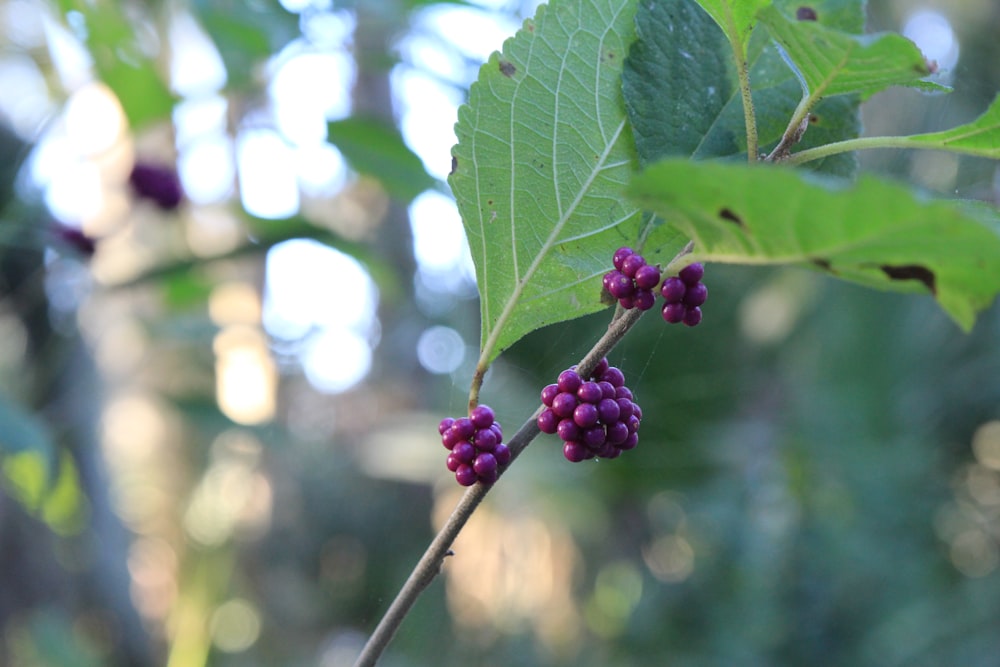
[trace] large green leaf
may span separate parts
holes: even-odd
[[[834,276],[878,288],[931,293],[950,316],[967,331],[973,325],[976,313],[990,305],[1000,290],[1000,230],[995,209],[949,202],[921,200],[903,186],[864,176],[852,188],[839,181],[825,181],[783,168],[752,167],[671,159],[657,163],[633,179],[628,192],[638,204],[663,216],[695,241],[695,256],[702,260],[750,264],[800,264],[823,270]]]
[[[635,0],[556,0],[544,7],[484,65],[470,91],[469,103],[460,109],[452,174],[449,179],[469,238],[481,297],[482,333],[480,368],[528,332],[550,323],[567,320],[601,309],[601,277],[616,246],[637,240],[641,221],[639,209],[623,199],[622,189],[637,165],[621,94],[621,69],[634,32]]]
[[[168,118],[173,105],[173,98],[141,42],[143,33],[133,26],[123,11],[120,3],[109,0],[60,0],[59,5],[65,15],[75,17],[74,27],[85,42],[100,78],[116,95],[132,128],[140,128],[150,123]]]
[[[745,155],[746,141],[742,103],[733,61],[724,36],[710,16],[692,0],[678,0],[670,2],[642,3],[636,16],[637,40],[630,51],[623,74],[623,91],[641,162],[645,165],[672,154],[702,159]],[[802,97],[800,87],[792,71],[787,67],[765,29],[757,29],[750,43],[748,57],[761,148],[777,143]],[[857,99],[851,95],[822,102],[814,111],[809,128],[799,145],[804,148],[857,137],[860,132]],[[825,0],[813,3],[823,24],[848,31],[863,24],[863,11],[859,0]],[[844,176],[852,175],[857,165],[853,156],[841,154],[811,165],[812,169]]]
[[[328,123],[328,138],[336,145],[352,168],[359,172],[380,180],[388,193],[407,202],[434,185],[435,181],[426,171],[420,158],[406,145],[397,129],[377,119],[366,117],[355,116]]]
[[[900,35],[892,33],[857,35],[832,28],[817,21],[791,19],[776,7],[772,6],[759,11],[759,19],[768,29],[771,35],[786,51],[808,90],[808,96],[814,101],[824,97],[854,93],[867,97],[893,85],[915,85],[919,87],[942,88],[919,80],[931,73],[925,58],[913,42]]]

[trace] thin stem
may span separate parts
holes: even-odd
[[[792,116],[780,142],[765,159],[765,161],[772,162],[780,161],[788,157],[792,147],[801,140],[809,124],[809,115],[815,101],[807,95],[800,102]]]
[[[883,137],[870,137],[850,139],[832,143],[794,153],[780,161],[786,164],[796,165],[842,153],[865,149],[884,148],[936,148],[932,146],[921,146],[909,141],[910,137],[902,136],[885,136]]]
[[[758,138],[753,100],[749,75],[749,65],[744,52],[734,44],[733,49],[736,62],[745,120],[748,158],[748,162],[753,165],[758,159]]]
[[[418,597],[439,573],[444,559],[452,554],[451,545],[474,511],[492,487],[477,483],[468,489],[445,524],[436,535],[373,632],[355,663],[355,667],[370,667],[374,665],[385,649]],[[617,344],[642,316],[643,311],[631,309],[621,314],[617,312],[604,334],[577,365],[577,371],[582,375],[589,375],[597,365]],[[540,406],[518,430],[508,443],[512,455],[511,462],[501,472],[501,476],[540,432],[536,421],[544,406]],[[692,250],[693,244],[689,242],[668,265],[668,267]],[[478,395],[478,385],[473,393]]]

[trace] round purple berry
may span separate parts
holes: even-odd
[[[610,293],[610,285],[614,275],[618,273],[618,271],[612,271],[605,274],[602,279],[602,285],[604,290]]]
[[[607,441],[612,444],[618,446],[625,442],[630,435],[627,427],[625,423],[619,421],[609,425],[607,428]]]
[[[558,377],[557,384],[559,391],[571,394],[575,393],[583,382],[583,380],[575,370],[570,369],[562,372]]]
[[[687,309],[682,303],[675,303],[667,302],[662,309],[662,317],[667,322],[673,324],[679,323],[684,320]]]
[[[630,389],[626,386],[617,386],[616,389],[616,398],[619,399],[625,398],[631,401],[634,397]]]
[[[706,302],[708,293],[707,286],[703,283],[700,282],[688,288],[682,301],[684,304],[690,308],[698,307]]]
[[[655,266],[647,264],[639,268],[636,272],[634,278],[636,287],[643,289],[652,289],[659,283],[660,277],[660,270]]]
[[[499,422],[495,421],[489,428],[494,432],[497,438],[498,443],[503,440],[503,435],[502,428]]]
[[[568,418],[560,421],[557,428],[557,432],[560,438],[564,441],[570,441],[579,440],[582,436],[583,432],[573,419]]]
[[[467,418],[460,418],[455,420],[448,432],[454,431],[459,436],[458,439],[463,440],[467,440],[472,437],[476,429],[475,425]]]
[[[560,418],[550,408],[542,411],[537,419],[537,423],[541,431],[545,433],[552,434],[556,434]]]
[[[634,404],[629,398],[620,398],[615,401],[619,407],[619,420],[626,420],[634,414]]]
[[[627,298],[633,296],[635,292],[635,286],[631,278],[620,272],[616,272],[609,282],[608,290],[611,295],[618,299]]]
[[[454,418],[449,417],[442,420],[438,426],[438,430],[439,434],[443,436],[448,429],[454,424],[455,420]]]
[[[601,449],[598,456],[608,459],[612,459],[616,458],[621,455],[622,451],[619,447],[606,443]]]
[[[602,391],[598,383],[591,381],[583,383],[577,391],[577,397],[582,401],[586,403],[596,404],[602,399]]]
[[[601,359],[595,367],[592,373],[592,377],[601,377],[603,374],[609,367],[609,363],[606,357]]]
[[[498,466],[498,462],[492,453],[481,453],[476,458],[473,464],[473,467],[477,475],[481,477],[487,476],[496,472]]]
[[[616,398],[616,391],[615,386],[606,380],[602,380],[598,385],[602,392],[602,398]]]
[[[641,311],[646,311],[651,309],[655,304],[655,296],[651,289],[639,289],[632,299],[633,305]]]
[[[639,404],[633,401],[632,405],[633,407],[633,414],[641,421],[643,414],[642,410]]]
[[[458,468],[463,463],[452,453],[447,456],[446,462],[446,466],[448,470],[452,472],[456,472]]]
[[[617,270],[621,270],[625,259],[634,254],[634,250],[628,247],[620,247],[615,252],[613,256],[613,264]]]
[[[636,300],[635,296],[630,296],[618,299],[619,303],[624,310],[629,310],[636,307]]]
[[[462,463],[455,472],[456,481],[463,486],[471,486],[477,481],[478,477],[472,466],[467,463]]]
[[[571,417],[578,403],[576,396],[572,393],[562,392],[554,398],[551,409],[558,417],[563,418]]]
[[[667,303],[677,303],[681,302],[686,292],[687,287],[683,281],[678,277],[670,277],[665,280],[661,288],[661,294]]]
[[[623,260],[621,272],[631,279],[635,277],[638,270],[647,264],[641,255],[633,254]]]
[[[471,463],[474,459],[477,453],[475,448],[469,441],[462,441],[455,445],[450,456],[454,456],[459,461],[463,463]]]
[[[609,367],[600,378],[601,381],[610,383],[614,387],[616,388],[624,386],[625,382],[625,378],[623,373],[618,367]]]
[[[640,422],[640,417],[634,413],[624,422],[628,429],[629,433],[635,433],[639,430]]]
[[[700,307],[695,307],[687,310],[683,318],[684,324],[691,327],[698,325],[702,319],[702,311]]]
[[[595,425],[599,418],[599,412],[597,407],[591,403],[582,403],[574,409],[573,420],[577,425],[583,428],[589,427]]]
[[[442,436],[442,442],[446,449],[452,449],[458,443],[466,440],[467,438],[463,437],[459,428],[458,430],[453,426],[446,430]]]
[[[499,441],[493,430],[488,428],[477,430],[471,443],[481,452],[492,452]]]
[[[638,434],[634,432],[629,434],[625,441],[618,446],[622,451],[633,449],[637,445],[638,441]]]
[[[505,466],[510,463],[512,456],[510,449],[506,444],[501,443],[496,446],[493,452],[493,455],[499,466]]]
[[[499,470],[494,468],[490,473],[486,474],[482,474],[478,475],[478,480],[483,484],[489,486],[496,482],[499,476]]]
[[[591,449],[597,449],[605,443],[606,439],[606,432],[604,426],[597,425],[584,429],[581,442]]]
[[[477,429],[487,429],[492,425],[495,420],[495,414],[492,409],[485,405],[479,405],[470,412],[470,420]]]
[[[597,407],[599,418],[602,423],[609,425],[618,421],[620,417],[620,407],[616,399],[607,398],[601,400]]]
[[[678,277],[688,286],[693,286],[700,282],[704,275],[704,266],[700,263],[692,263],[679,272]]]
[[[567,442],[564,444],[563,451],[564,457],[571,462],[581,462],[591,457],[592,456],[585,445],[579,442]]]
[[[545,386],[541,392],[541,402],[548,407],[551,407],[553,399],[560,391],[557,384],[550,384]]]

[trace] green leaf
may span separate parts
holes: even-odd
[[[354,170],[377,179],[383,184],[389,194],[404,201],[409,201],[425,190],[435,185],[435,181],[426,171],[420,158],[406,145],[397,129],[374,118],[355,116],[328,123],[328,137],[337,147]]]
[[[746,264],[798,264],[825,271],[834,276],[877,288],[933,294],[946,312],[965,330],[971,329],[977,312],[989,306],[1000,291],[1000,230],[996,209],[919,199],[907,188],[871,177],[862,177],[854,187],[777,167],[752,167],[671,159],[657,163],[633,179],[628,192],[637,203],[671,221],[696,242],[694,257],[702,260]]]
[[[38,507],[53,480],[56,460],[56,445],[52,434],[43,421],[6,396],[0,396],[0,465],[8,484],[12,485],[15,495],[29,508]]]
[[[771,0],[697,0],[698,4],[709,14],[722,30],[734,50],[745,55],[750,35],[757,21],[757,14],[759,10],[771,4]]]
[[[470,91],[469,103],[460,109],[456,132],[459,142],[453,150],[453,172],[449,179],[469,238],[481,297],[482,333],[480,368],[484,368],[501,352],[529,332],[553,322],[564,321],[601,309],[601,279],[615,247],[637,240],[642,219],[638,209],[623,199],[622,189],[637,165],[621,94],[621,69],[634,33],[635,0],[556,0],[540,7],[536,15],[485,64]]]
[[[55,450],[54,439],[44,422],[36,416],[27,411],[17,403],[8,397],[0,396],[0,455],[29,451],[41,452],[47,456],[51,456]]]
[[[908,85],[945,90],[942,86],[919,80],[931,73],[925,58],[913,42],[900,35],[892,33],[857,35],[831,28],[815,21],[790,19],[773,6],[760,10],[759,19],[768,29],[772,37],[784,48],[808,89],[808,97],[814,101],[820,98],[857,92],[865,97],[895,85]]]
[[[690,156],[696,159],[745,156],[746,148],[744,117],[734,64],[725,47],[725,38],[712,19],[691,0],[677,0],[672,2],[642,3],[636,16],[637,38],[629,54],[623,74],[623,91],[641,163],[648,164],[670,155]],[[757,29],[750,42],[748,56],[757,120],[758,136],[762,149],[777,143],[801,98],[799,84],[777,51],[765,29]],[[861,131],[857,99],[851,95],[823,101],[814,111],[813,120],[799,146],[803,148],[857,137]],[[836,27],[851,28],[864,23],[860,1],[826,0],[812,4],[821,19]],[[811,164],[812,169],[842,176],[852,175],[856,168],[855,156],[842,154]]]
[[[191,7],[200,22],[215,44],[226,68],[228,89],[248,88],[255,84],[255,69],[272,54],[276,53],[300,34],[298,16],[286,10],[276,1],[246,3],[233,0],[194,0]]]
[[[1000,159],[1000,96],[998,96],[983,114],[973,122],[944,131],[909,136],[902,139],[915,148],[925,148],[938,149],[996,159]]]
[[[674,2],[641,3],[636,16],[637,38],[629,52],[623,73],[623,93],[641,164],[647,164],[669,155],[684,155],[699,158],[738,154],[745,143],[744,124],[732,56],[726,46],[726,39],[712,18],[693,0],[678,0]]]
[[[65,15],[83,19],[73,21],[74,30],[84,41],[93,59],[99,77],[117,96],[132,129],[138,129],[150,123],[168,118],[175,101],[140,41],[142,33],[131,24],[118,3],[107,0],[88,2],[81,0],[61,0],[59,4]]]

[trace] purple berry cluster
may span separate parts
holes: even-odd
[[[700,306],[705,303],[708,293],[707,287],[701,281],[704,275],[704,266],[700,263],[693,263],[682,269],[676,277],[667,278],[661,288],[661,294],[665,301],[662,311],[662,316],[665,321],[673,324],[682,322],[688,326],[695,326],[702,321],[702,312]]]
[[[654,289],[659,284],[661,275],[658,267],[646,263],[645,259],[631,248],[621,246],[613,255],[614,269],[603,276],[603,288],[616,299],[624,309],[637,308],[642,311],[649,310],[655,303]]]
[[[456,480],[463,486],[470,486],[478,481],[490,486],[498,479],[500,468],[507,465],[511,459],[510,449],[502,441],[503,436],[501,426],[495,419],[495,412],[486,405],[480,405],[472,410],[468,418],[446,418],[440,422],[438,429],[444,446],[450,451],[446,463],[448,469],[455,473]]]
[[[642,410],[633,400],[633,394],[625,384],[624,375],[620,369],[609,366],[607,359],[602,359],[588,379],[583,377],[572,368],[564,371],[559,375],[557,383],[548,385],[540,393],[545,408],[536,420],[542,432],[558,435],[564,441],[563,454],[568,461],[577,462],[596,457],[611,459],[636,446]]]
[[[183,200],[183,190],[176,170],[172,167],[138,161],[133,167],[129,180],[133,190],[138,197],[150,200],[162,210],[175,210]]]

